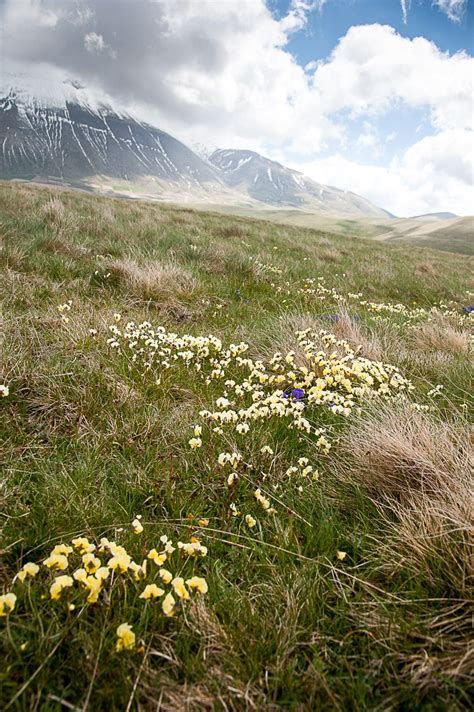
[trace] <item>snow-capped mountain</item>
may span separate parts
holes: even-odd
[[[167,133],[115,108],[107,98],[90,92],[78,82],[67,80],[45,82],[39,99],[24,77],[15,77],[6,86],[4,76],[0,93],[0,177],[12,179],[35,179],[59,181],[115,190],[118,182],[120,189],[149,197],[180,202],[231,204],[261,208],[270,206],[298,209],[349,216],[387,216],[385,212],[358,195],[319,184],[302,174],[251,151],[214,149],[210,155],[200,149],[198,153]]]
[[[302,208],[319,212],[328,212],[341,215],[365,215],[387,217],[388,214],[357,194],[320,184],[299,172],[289,168],[249,150],[227,150],[219,149],[209,156],[209,162],[219,168],[229,186],[247,192],[250,197],[261,202],[280,206]]]

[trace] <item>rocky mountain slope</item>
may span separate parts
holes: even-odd
[[[320,184],[299,172],[291,169],[251,151],[245,150],[226,150],[218,149],[210,155],[209,162],[219,168],[229,186],[246,193],[252,198],[263,203],[277,206],[310,209],[319,212],[343,215],[360,215],[388,217],[387,212],[375,206],[369,201],[354,193],[338,189],[334,187]]]

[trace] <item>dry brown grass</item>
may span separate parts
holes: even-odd
[[[434,350],[454,354],[465,354],[469,351],[470,337],[469,332],[458,327],[452,324],[449,318],[438,312],[434,312],[432,319],[423,323],[413,331],[413,341],[415,346],[421,350]]]
[[[333,314],[331,318],[319,317],[308,313],[290,314],[284,314],[270,324],[265,333],[265,343],[257,350],[261,356],[270,357],[277,351],[287,353],[292,350],[296,353],[295,357],[297,365],[306,365],[305,351],[298,343],[297,332],[310,329],[315,338],[321,329],[331,332],[339,339],[347,341],[354,350],[359,350],[360,355],[373,360],[382,361],[387,359],[387,353],[393,346],[393,335],[388,330],[375,332],[364,327],[343,308],[339,307],[336,320]]]
[[[222,237],[226,238],[237,237],[242,238],[248,235],[249,231],[247,227],[237,224],[232,224],[234,225],[215,226],[212,231],[213,235],[217,237]]]
[[[44,224],[53,230],[56,235],[62,234],[76,229],[77,225],[77,218],[73,211],[67,208],[57,195],[51,198],[43,205],[41,210],[43,218]]]
[[[110,271],[126,288],[131,295],[146,300],[158,301],[167,300],[178,297],[188,297],[195,291],[197,284],[195,277],[185,268],[174,262],[161,262],[149,260],[143,265],[131,258],[116,259],[109,263],[108,267]]]
[[[343,479],[360,484],[370,495],[380,510],[386,526],[386,536],[380,539],[378,547],[388,568],[408,567],[417,572],[424,570],[426,580],[434,584],[441,577],[445,585],[464,597],[473,584],[474,562],[472,557],[474,461],[474,453],[468,428],[463,421],[445,423],[428,415],[414,411],[407,405],[386,406],[359,420],[342,438],[340,458],[336,464],[337,470]]]

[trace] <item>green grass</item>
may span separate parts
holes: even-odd
[[[2,589],[19,595],[15,611],[0,620],[3,640],[0,703],[2,709],[379,710],[456,710],[470,707],[472,657],[468,602],[472,594],[465,490],[469,461],[468,426],[472,372],[472,344],[462,307],[472,303],[472,261],[463,256],[389,244],[245,218],[2,182],[0,189],[1,252],[3,305],[2,378],[10,393],[0,401],[2,448]],[[415,386],[409,400],[430,409],[417,413],[405,404],[361,403],[362,413],[345,419],[322,407],[313,409],[313,422],[327,429],[333,446],[328,456],[315,446],[316,437],[289,430],[282,420],[263,422],[246,435],[211,433],[200,416],[224,391],[220,380],[208,384],[179,359],[167,370],[145,371],[107,343],[116,312],[122,316],[118,324],[147,321],[172,333],[218,336],[225,345],[246,341],[253,360],[298,348],[295,332],[306,324],[335,332],[371,358],[395,365]],[[161,603],[144,605],[137,597],[144,585],[128,578],[115,582],[110,598],[69,611],[64,599],[51,602],[44,572],[26,586],[10,581],[25,561],[42,562],[54,545],[78,536],[117,538],[139,562],[162,534],[187,542],[195,533],[210,551],[202,560],[180,560],[185,575],[205,576],[210,591],[170,619],[161,614]],[[248,464],[231,490],[216,457],[237,444]],[[318,482],[286,477],[285,471],[303,455],[321,472]],[[115,653],[116,627],[126,621],[134,626],[138,650]],[[251,493],[258,485],[275,498],[276,516],[266,517]],[[303,290],[307,280],[320,278],[338,293],[319,298]],[[204,424],[203,447],[192,451],[188,443],[196,423]],[[405,310],[376,312],[359,301],[404,305]],[[137,513],[143,516],[144,532],[136,537],[129,526]],[[271,466],[259,450],[266,443],[276,451]],[[242,368],[230,362],[225,377],[239,379]],[[57,307],[72,300],[67,324]],[[258,524],[249,530],[242,516],[253,515]],[[234,501],[243,515],[233,518],[228,507]],[[438,383],[444,387],[437,398],[428,394]],[[198,518],[209,518],[209,526],[199,527]],[[402,474],[404,486],[393,489]]]

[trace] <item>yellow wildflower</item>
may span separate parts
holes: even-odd
[[[73,574],[73,578],[77,581],[84,583],[86,581],[87,577],[87,573],[85,569],[83,568],[78,568]]]
[[[101,562],[99,558],[96,557],[91,553],[85,554],[82,556],[83,565],[88,574],[94,574],[101,565]]]
[[[185,600],[189,600],[189,594],[185,586],[183,577],[175,577],[171,583],[173,587],[175,592],[180,599]]]
[[[165,584],[169,584],[171,581],[173,577],[172,573],[167,570],[163,568],[159,570],[159,575],[164,583]]]
[[[0,596],[0,617],[6,616],[14,610],[17,598],[15,594],[11,592]]]
[[[73,586],[73,577],[66,575],[61,575],[54,580],[50,587],[50,593],[51,599],[56,600],[60,598],[62,591],[66,588]]]
[[[60,554],[51,555],[43,561],[44,565],[51,569],[60,571],[65,570],[68,566],[68,560],[66,555]]]
[[[197,437],[194,437],[189,440],[189,444],[192,450],[193,449],[197,449],[201,447],[202,446],[202,442],[201,438]]]
[[[138,517],[133,520],[133,521],[131,526],[135,534],[139,534],[143,532],[143,526],[141,523],[139,518]]]
[[[194,576],[187,580],[186,581],[186,585],[191,589],[195,589],[203,594],[207,593],[208,589],[208,585],[204,578]]]
[[[174,598],[170,592],[165,597],[162,603],[162,607],[163,613],[167,616],[174,616],[174,610],[176,603]]]
[[[166,561],[167,557],[166,553],[158,553],[156,549],[152,549],[147,553],[147,558],[151,560],[158,566],[160,566]]]
[[[87,603],[93,603],[97,602],[99,593],[100,593],[102,586],[102,581],[91,575],[92,576],[87,576],[86,580],[83,582],[89,591],[89,595],[87,599]]]
[[[107,579],[110,573],[110,572],[109,568],[105,566],[100,566],[95,572],[95,577],[100,580],[103,581]]]
[[[146,600],[153,599],[157,598],[161,596],[165,593],[164,589],[158,587],[156,584],[152,583],[147,585],[142,593],[140,594],[139,598]]]
[[[79,537],[72,540],[72,543],[74,547],[81,555],[95,551],[95,545],[91,544],[86,537]]]
[[[118,652],[125,650],[132,650],[135,646],[136,637],[131,627],[128,623],[123,623],[117,627],[116,632],[117,635],[116,650]]]
[[[346,558],[347,554],[346,552],[342,551],[337,551],[336,554],[338,560],[342,561]]]
[[[147,563],[145,559],[141,566],[133,561],[129,565],[129,571],[133,572],[133,577],[135,581],[138,581],[144,579],[146,575]]]
[[[207,527],[209,524],[209,519],[199,519],[198,522],[199,526],[203,527]]]
[[[62,554],[67,556],[68,555],[73,552],[73,548],[70,546],[63,544],[59,544],[55,546],[51,552],[51,556],[61,555]]]
[[[36,576],[39,571],[39,567],[36,563],[28,562],[23,567],[17,575],[18,580],[22,582],[28,577],[32,577]]]
[[[131,557],[127,554],[120,554],[115,556],[114,556],[109,560],[107,564],[110,569],[119,571],[121,573],[126,573],[131,562]]]
[[[245,521],[247,525],[249,528],[253,528],[256,524],[256,520],[249,514],[248,513],[245,517]]]

